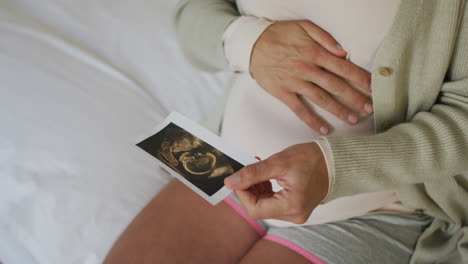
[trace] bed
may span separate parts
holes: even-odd
[[[101,263],[114,241],[136,214],[171,179],[154,162],[135,147],[136,140],[149,131],[171,111],[177,111],[197,121],[205,120],[214,109],[217,101],[227,89],[230,73],[209,74],[200,72],[187,63],[181,53],[172,28],[171,13],[178,0],[139,0],[135,1],[113,0],[42,0],[2,0],[0,4],[0,242],[0,264],[21,263],[45,264],[58,263],[77,263],[84,264]]]

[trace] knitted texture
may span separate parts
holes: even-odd
[[[231,22],[235,20],[239,15],[236,9],[233,1],[205,0],[182,0],[179,3],[174,14],[174,22],[177,36],[181,45],[182,50],[189,61],[195,66],[206,71],[214,71],[225,70],[229,68],[228,62],[224,55],[224,50],[222,38],[224,32]]]

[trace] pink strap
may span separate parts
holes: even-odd
[[[327,264],[316,256],[305,249],[294,243],[284,238],[269,234],[266,233],[262,226],[248,216],[245,210],[233,199],[228,196],[223,200],[231,207],[251,225],[259,235],[265,239],[272,241],[288,248],[294,251],[304,257],[310,261],[315,264]]]
[[[241,216],[255,229],[258,234],[262,237],[265,235],[265,231],[262,226],[255,221],[250,218],[242,207],[235,201],[230,197],[229,196],[225,198],[224,201],[230,206]]]
[[[292,250],[301,255],[313,263],[318,264],[326,264],[326,263],[316,256],[305,249],[294,243],[284,238],[269,234],[263,237],[263,238],[274,242],[284,246]]]

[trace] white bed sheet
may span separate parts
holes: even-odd
[[[134,146],[138,137],[147,132],[170,111],[178,111],[198,121],[208,117],[227,85],[230,75],[201,73],[188,64],[182,56],[172,30],[170,17],[177,0],[130,1],[118,0],[42,0],[2,0],[0,4],[0,237],[0,259],[4,264],[17,263],[100,263],[115,239],[142,207],[168,182],[169,178],[153,161]]]

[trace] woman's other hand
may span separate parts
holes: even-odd
[[[260,86],[272,95],[284,103],[303,121],[314,130],[323,135],[327,134],[329,130],[328,125],[315,114],[311,110],[303,100],[302,96],[306,97],[317,105],[350,125],[354,125],[358,120],[358,114],[338,101],[334,97],[340,98],[349,105],[365,114],[370,114],[373,110],[371,100],[344,80],[348,80],[364,90],[370,91],[370,74],[344,58],[347,53],[330,34],[309,21],[283,21],[277,22],[268,27],[258,39],[253,49],[250,66],[250,73]]]
[[[293,146],[286,149],[272,156],[265,160],[245,167],[233,175],[225,179],[225,185],[229,188],[235,191],[237,196],[252,219],[267,219],[271,218],[283,220],[299,224],[304,223],[308,218],[313,210],[326,197],[328,190],[328,173],[324,157],[319,147],[316,143],[307,143]],[[274,178],[283,189],[277,193],[273,192],[270,180]]]

